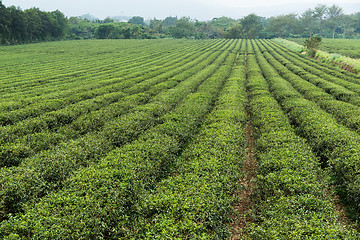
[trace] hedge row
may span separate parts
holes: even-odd
[[[307,67],[311,67],[321,71],[316,71],[317,75],[321,77],[322,76],[330,76],[342,79],[353,83],[360,84],[360,77],[357,75],[346,70],[339,69],[339,68],[331,65],[326,62],[324,63],[315,59],[308,58],[307,56],[291,50],[279,44],[277,44],[273,41],[268,41],[267,43],[277,47],[278,48],[279,48],[288,56],[294,57],[307,65]]]
[[[236,55],[230,51],[222,51],[222,65],[212,65],[208,67],[216,67],[217,71],[211,77],[207,75],[205,80],[194,93],[190,94],[171,112],[165,115],[162,119],[163,123],[147,131],[137,140],[113,151],[97,164],[81,169],[73,176],[66,180],[63,189],[48,195],[35,204],[28,203],[25,208],[25,213],[11,218],[7,221],[2,223],[0,233],[5,239],[17,237],[23,238],[64,239],[117,238],[125,238],[137,233],[137,229],[133,227],[138,223],[141,212],[141,201],[146,198],[145,194],[148,190],[155,189],[158,183],[171,174],[171,168],[184,147],[196,132],[205,115],[210,111],[216,98],[232,68],[232,63]],[[159,102],[153,106],[160,107]],[[230,49],[235,47],[235,41]]]
[[[285,93],[284,99],[288,98],[291,94],[299,96],[296,92],[292,93],[287,91],[290,87],[287,82],[275,74],[258,49],[254,48],[255,55],[248,55],[247,59],[248,73],[248,83],[247,87],[250,100],[250,107],[251,117],[256,133],[256,146],[258,161],[258,173],[253,200],[256,204],[254,218],[255,222],[250,229],[248,235],[252,239],[353,239],[357,238],[357,233],[344,227],[339,219],[339,214],[336,210],[332,198],[332,194],[327,185],[329,177],[321,171],[319,161],[304,139],[297,136],[292,127],[289,120],[279,104],[273,97],[269,90],[268,81],[272,91],[276,89],[276,94]]]
[[[136,226],[137,232],[132,234],[128,237],[144,239],[225,239],[230,237],[229,224],[235,216],[233,204],[238,200],[236,194],[240,187],[239,180],[243,174],[242,170],[243,160],[243,153],[245,146],[245,137],[244,128],[246,123],[244,82],[245,78],[244,55],[240,54],[238,60],[240,64],[235,66],[220,95],[213,110],[204,120],[199,133],[185,149],[173,168],[175,172],[158,184],[156,188],[149,191],[142,203],[142,215],[138,218],[139,222]]]
[[[0,81],[2,85],[1,91],[8,94],[29,89],[34,88],[32,92],[38,88],[44,87],[38,83],[53,83],[58,85],[69,85],[75,82],[73,77],[77,77],[84,81],[88,81],[88,79],[98,75],[103,72],[108,74],[112,70],[121,71],[127,73],[142,67],[142,65],[151,66],[151,62],[155,63],[160,59],[170,57],[174,54],[178,54],[178,50],[190,50],[194,48],[201,48],[209,44],[209,42],[194,44],[195,43],[186,44],[178,42],[170,43],[158,42],[155,44],[138,41],[137,43],[125,42],[127,41],[107,42],[106,44],[99,42],[100,46],[95,42],[88,43],[80,41],[81,42],[67,42],[59,43],[59,48],[66,48],[66,54],[60,54],[51,47],[33,45],[28,51],[31,55],[29,57],[23,47],[18,53],[11,47],[6,48],[12,53],[1,55],[6,59],[2,65],[6,77],[2,77]],[[27,64],[22,64],[23,61],[27,61]],[[7,63],[13,63],[10,67]],[[87,52],[82,50],[87,48]],[[41,51],[47,52],[43,54]],[[41,53],[37,55],[37,51]]]
[[[222,52],[215,52],[209,59],[210,62],[204,62],[207,66],[205,69],[199,68],[197,74],[183,81],[175,87],[163,92],[154,98],[148,103],[134,108],[134,112],[120,116],[120,117],[105,123],[102,131],[87,134],[82,138],[72,141],[66,142],[53,150],[42,152],[22,162],[18,167],[4,168],[0,170],[1,179],[0,180],[0,208],[4,218],[10,213],[17,212],[22,209],[23,203],[32,199],[36,199],[62,187],[66,179],[75,171],[82,167],[85,167],[97,162],[110,151],[117,147],[121,146],[130,142],[145,134],[145,131],[164,121],[163,116],[176,106],[189,94],[195,91],[209,76],[213,75],[224,61],[229,53],[228,51]],[[230,49],[235,47],[235,43],[229,42],[226,44]]]
[[[180,82],[204,68],[210,63],[215,60],[218,55],[216,47],[213,51],[205,52],[200,56],[194,54],[197,58],[177,68],[170,70],[155,77],[144,80],[140,83],[122,89],[122,91],[105,95],[111,100],[113,96],[122,98],[116,102],[109,105],[110,102],[104,101],[102,103],[100,98],[106,99],[104,95],[88,102],[84,100],[78,104],[71,105],[60,110],[51,113],[47,113],[37,118],[22,122],[16,125],[0,128],[0,134],[4,143],[0,148],[0,166],[9,166],[18,165],[24,158],[29,157],[43,150],[51,149],[61,142],[78,138],[82,135],[92,131],[96,131],[100,130],[106,122],[111,121],[115,118],[130,111],[135,107],[146,103],[155,95],[162,91],[175,86]],[[126,86],[126,82],[122,82],[122,86]],[[105,106],[98,110],[99,106]],[[16,136],[25,136],[19,138]]]
[[[295,89],[289,87],[287,91],[278,90],[273,92],[273,96],[278,100],[282,107],[286,112],[292,124],[294,125],[296,133],[305,138],[312,149],[320,159],[323,167],[327,167],[329,174],[333,179],[338,192],[348,204],[348,207],[352,209],[353,218],[359,219],[360,205],[359,197],[360,190],[357,184],[359,180],[358,171],[359,173],[359,157],[360,136],[356,133],[341,125],[329,114],[322,110],[314,103],[299,96]],[[288,82],[280,77],[274,68],[269,65],[266,60],[261,60],[260,67],[269,66],[263,72],[265,76],[269,81],[270,85],[275,88],[279,83],[276,85],[271,83],[282,81],[289,86]],[[290,95],[289,92],[295,92]]]
[[[105,71],[97,72],[95,76],[89,73],[76,74],[77,76],[71,75],[75,84],[71,85],[66,81],[56,78],[55,85],[46,83],[39,84],[40,79],[35,83],[38,87],[38,92],[31,88],[27,87],[20,92],[11,93],[11,95],[16,97],[16,101],[24,105],[23,107],[17,106],[17,108],[11,111],[3,110],[0,114],[0,125],[12,124],[30,117],[39,116],[47,112],[63,108],[68,105],[79,104],[83,101],[97,101],[96,97],[101,98],[106,94],[113,94],[118,91],[125,89],[140,83],[147,79],[156,77],[167,71],[173,70],[195,59],[203,54],[204,50],[193,47],[193,49],[180,49],[183,50],[190,50],[191,53],[183,55],[181,51],[161,57],[159,56],[159,60],[153,59],[148,59],[146,64],[143,62],[136,63],[137,68],[132,68],[128,65],[123,66],[119,65],[122,69],[115,69],[113,66],[109,73]],[[35,96],[34,98],[27,96],[24,91],[29,92]],[[2,99],[6,101],[10,100],[3,94]],[[64,87],[61,88],[57,83],[61,83]],[[121,74],[120,79],[115,76]],[[159,64],[163,66],[161,68],[157,66]],[[65,93],[61,90],[66,89]],[[60,97],[58,93],[62,93]],[[148,64],[152,65],[150,68]]]
[[[305,80],[301,77],[293,73],[289,64],[283,65],[275,59],[276,52],[275,54],[274,51],[272,56],[269,52],[264,52],[263,55],[267,60],[279,73],[282,77],[291,83],[294,88],[298,91],[307,99],[314,102],[323,109],[332,115],[342,124],[360,133],[360,107],[352,105],[352,104],[335,99],[332,95],[327,93],[321,88],[317,87],[311,83]],[[360,101],[360,97],[354,96],[351,100],[359,99]]]
[[[273,48],[267,47],[267,49],[271,55],[283,64],[287,68],[286,71],[290,70],[297,75],[303,79],[308,81],[323,89],[328,93],[332,94],[339,100],[348,102],[352,104],[360,106],[360,95],[359,97],[360,89],[360,85],[349,82],[340,78],[336,78],[330,75],[326,75],[321,77],[317,76],[317,74],[322,75],[317,72],[321,72],[321,71],[302,62],[283,53],[286,57],[284,57],[278,53],[282,53],[278,48]]]

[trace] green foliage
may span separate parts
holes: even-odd
[[[305,39],[304,44],[305,47],[308,51],[309,56],[311,57],[315,57],[316,52],[319,48],[322,42],[322,38],[318,36],[313,37],[308,39]]]
[[[175,22],[179,19],[177,17],[173,17],[169,16],[171,17],[166,17],[163,21],[164,26],[169,27],[169,26],[173,26],[177,23]]]
[[[283,15],[275,17],[271,17],[265,30],[271,34],[271,36],[276,36],[282,38],[287,35],[290,37],[293,35],[298,34],[301,32],[301,26],[299,20],[297,19],[295,14],[289,14],[287,15]]]
[[[262,18],[254,14],[250,14],[250,15],[244,17],[244,18],[240,19],[239,23],[238,23],[227,29],[226,33],[224,35],[225,38],[232,38],[237,39],[241,38],[252,39],[257,38],[259,37],[261,32],[264,28],[262,20]]]
[[[133,24],[145,26],[146,25],[143,17],[137,16],[135,16],[131,18],[128,22],[128,23],[132,23]]]
[[[222,30],[223,31],[230,27],[234,25],[237,21],[231,18],[227,17],[221,17],[219,18],[213,18],[210,22],[210,24],[218,28],[221,28]]]
[[[359,216],[359,123],[360,105],[358,79],[284,48],[269,40],[203,40],[130,40],[69,41],[1,47],[0,64],[5,74],[0,79],[1,90],[0,101],[0,238],[9,239],[176,239],[226,239],[230,237],[230,225],[237,215],[234,210],[238,191],[246,187],[238,183],[247,173],[243,171],[245,140],[245,125],[251,122],[256,149],[257,173],[252,199],[255,204],[249,214],[255,222],[245,229],[247,236],[253,239],[315,239],[319,238],[344,239],[356,239],[359,234],[341,222],[334,203],[332,184],[351,210],[355,219]],[[196,35],[199,28],[211,32],[211,25],[186,19],[178,27],[192,25]],[[128,23],[110,22],[98,26],[129,27]],[[73,17],[71,23],[96,24]]]
[[[26,43],[40,41],[60,40],[64,38],[67,32],[68,21],[64,14],[57,10],[52,12],[47,12],[34,8],[23,11],[21,9],[11,6],[7,8],[1,3],[0,8],[1,15],[0,20],[0,42],[3,44],[11,44]]]
[[[320,123],[325,121],[324,116],[315,115],[316,106],[302,99],[302,97],[287,80],[279,76],[278,72],[285,75],[287,69],[275,64],[276,60],[271,62],[272,56],[264,46],[259,44],[255,49],[256,62],[251,54],[248,64],[252,66],[252,73],[249,77],[250,90],[251,98],[250,104],[254,126],[258,135],[257,146],[259,160],[257,184],[255,190],[256,213],[255,217],[257,224],[253,224],[249,231],[249,236],[253,239],[306,239],[327,238],[336,239],[340,238],[351,239],[356,239],[359,235],[353,230],[344,229],[335,210],[327,185],[330,178],[321,171],[319,165],[321,160],[315,155],[320,152],[324,153],[328,151],[325,146],[318,152],[312,143],[314,135],[310,136],[301,134],[306,140],[297,136],[297,132],[306,129],[313,133],[324,130],[326,124],[329,130],[335,128],[335,123],[328,122],[320,127],[313,126],[307,129],[306,124]],[[290,124],[290,120],[296,126],[296,133]],[[298,110],[296,117],[292,118],[292,113]],[[328,141],[335,136],[327,136]]]
[[[248,39],[281,37],[303,37],[316,35],[331,38],[356,38],[360,33],[359,23],[360,19],[358,13],[344,15],[341,7],[335,6],[318,5],[313,9],[307,9],[299,18],[294,14],[290,14],[268,18],[261,17],[254,14],[250,14],[238,20],[227,17],[214,18],[210,21],[199,21],[195,19],[191,20],[187,17],[167,17],[163,20],[156,19],[150,20],[150,24],[146,24],[142,16],[134,16],[128,20],[128,24],[118,22],[119,20],[108,17],[102,21],[88,14],[78,17],[65,17],[63,13],[58,10],[51,12],[42,11],[37,8],[22,10],[14,6],[6,7],[1,3],[0,8],[0,44],[17,44],[44,41],[50,41],[68,39],[74,40],[85,39],[142,39],[165,38],[187,38],[204,39],[227,38],[235,39],[244,38]]]
[[[282,52],[277,49],[265,55],[271,64],[278,69],[280,74],[309,99],[308,101],[300,97],[284,98],[276,95],[283,107],[288,112],[288,116],[296,127],[296,130],[299,134],[307,139],[314,152],[321,158],[321,162],[324,167],[328,166],[340,194],[348,204],[348,209],[351,209],[350,214],[356,219],[358,218],[359,206],[357,199],[358,193],[353,183],[357,181],[356,175],[352,169],[357,169],[358,155],[357,150],[353,147],[358,145],[359,137],[352,129],[358,131],[356,116],[351,116],[360,108],[349,104],[335,100],[330,96],[293,74],[289,71],[294,71],[300,76],[310,81],[316,80],[319,87],[323,88],[327,91],[343,101],[351,101],[358,106],[358,96],[350,91],[320,79],[313,76],[309,78],[310,74],[303,71],[298,67],[292,66],[290,62],[277,55]],[[276,65],[276,61],[271,60],[271,54],[288,67],[288,69],[280,65]],[[321,74],[331,81],[336,80],[332,75]],[[309,71],[317,72],[315,68],[307,66]],[[301,62],[291,59],[296,64],[302,65]],[[289,54],[284,55],[286,56],[290,58]],[[348,126],[347,129],[344,125]],[[295,79],[298,79],[297,83]]]
[[[323,38],[319,49],[325,51],[329,53],[334,53],[343,55],[351,58],[355,58],[359,59],[360,57],[360,41],[357,40],[359,39],[325,39]],[[291,39],[291,41],[293,41],[299,44],[303,43],[304,39]],[[329,59],[332,60],[334,59]]]
[[[212,108],[218,94],[232,69],[232,63],[236,56],[234,47],[239,45],[235,42],[223,41],[210,48],[209,53],[204,55],[203,48],[199,46],[198,63],[190,76],[183,71],[178,72],[183,78],[177,86],[162,92],[146,105],[140,106],[133,114],[135,120],[142,118],[143,123],[137,123],[128,115],[123,117],[124,121],[115,120],[114,125],[106,129],[111,143],[117,142],[119,148],[110,152],[96,164],[97,160],[80,168],[72,165],[91,160],[86,157],[87,152],[74,146],[66,145],[75,152],[52,157],[50,161],[44,160],[55,167],[31,163],[27,166],[41,166],[38,180],[47,182],[46,193],[36,195],[37,191],[20,195],[13,199],[12,206],[17,207],[14,203],[21,201],[26,203],[26,199],[31,193],[34,201],[43,200],[36,205],[37,211],[28,199],[28,205],[22,209],[26,212],[18,224],[12,224],[19,220],[11,217],[2,225],[1,236],[11,236],[15,233],[21,236],[31,236],[35,238],[56,238],[61,236],[79,238],[97,238],[101,236],[107,236],[111,238],[132,237],[141,234],[146,234],[145,228],[140,228],[149,218],[148,213],[145,209],[145,196],[149,196],[152,189],[156,189],[157,184],[168,176],[173,171],[172,167],[180,153],[180,149],[184,148],[195,134],[204,117]],[[134,133],[140,136],[119,142],[115,140],[113,136],[124,136],[121,132],[115,133],[121,128],[129,136],[134,137]],[[211,220],[211,227],[216,229],[220,226],[218,232],[225,234],[226,225]],[[10,183],[9,179],[16,176],[8,175],[6,187],[20,193]],[[67,205],[65,211],[57,212],[52,206]],[[65,181],[62,190],[56,188],[50,189],[52,185],[58,185],[61,181]],[[223,213],[221,201],[219,201],[219,212],[216,216],[220,219]],[[95,152],[104,147],[88,143]],[[189,227],[197,237],[200,233],[198,227]],[[106,142],[106,137],[99,138],[95,136],[92,141],[102,140]],[[162,119],[154,125],[149,121]],[[210,231],[205,228],[201,236]],[[37,174],[31,173],[35,175],[29,179],[35,180]],[[73,156],[70,162],[66,156]],[[208,220],[208,215],[204,213],[204,218]],[[207,201],[213,200],[209,195]],[[25,183],[25,179],[17,181]],[[188,225],[195,226],[195,222]],[[222,48],[230,51],[221,51]],[[36,184],[39,189],[42,185]],[[193,63],[186,67],[194,66]],[[232,209],[230,204],[227,209]],[[68,175],[73,172],[73,176]]]
[[[243,17],[245,18],[240,19],[240,23],[242,27],[242,37],[248,39],[253,39],[258,38],[261,32],[264,28],[261,17],[256,15],[257,14],[250,14],[250,15]]]
[[[191,38],[195,36],[195,26],[190,18],[183,17],[183,18],[177,20],[175,24],[175,26],[171,26],[168,30],[170,35],[175,38]]]
[[[243,31],[242,33],[243,29],[241,24],[236,24],[231,27],[227,29],[224,35],[225,38],[232,39],[241,39],[242,37]]]

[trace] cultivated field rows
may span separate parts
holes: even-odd
[[[360,219],[360,134],[360,80],[356,75],[342,72],[326,65],[321,65],[270,40],[208,40],[204,41],[176,40],[148,40],[134,41],[116,40],[110,41],[74,41],[3,47],[0,51],[8,56],[8,61],[0,61],[5,73],[0,75],[0,237],[7,239],[223,239],[229,238],[274,239],[355,239],[360,237],[349,219]],[[247,143],[254,141],[257,171],[249,211],[240,213],[235,207],[243,190],[249,187],[239,181],[249,173],[244,171]],[[230,228],[239,216],[248,220],[245,226],[236,228],[236,236],[230,234]],[[346,209],[351,217],[344,217],[342,209]],[[340,200],[346,204],[341,208]]]

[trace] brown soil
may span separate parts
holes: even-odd
[[[245,159],[243,167],[244,178],[240,180],[239,184],[243,187],[238,193],[238,201],[234,207],[238,215],[231,227],[231,239],[235,240],[242,239],[246,236],[246,228],[252,221],[249,215],[249,210],[251,209],[251,205],[250,196],[252,195],[254,183],[253,180],[256,176],[256,169],[255,148],[254,139],[252,135],[253,129],[250,121],[246,127],[246,140],[247,146],[244,153]]]
[[[349,219],[348,214],[346,208],[346,206],[341,202],[340,197],[336,194],[335,193],[332,197],[334,201],[334,203],[335,209],[339,217],[338,221],[344,228],[351,229],[351,228],[359,232],[360,230],[360,229],[357,224],[356,224]],[[332,187],[332,192],[335,192],[333,188]]]

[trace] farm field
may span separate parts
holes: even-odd
[[[360,77],[306,57],[271,40],[170,40],[103,40],[69,41],[0,47],[0,238],[5,239],[267,239],[358,239],[357,225],[353,223],[360,219]],[[241,205],[243,196],[250,186],[241,180],[247,178],[253,182],[249,209]],[[248,161],[254,161],[253,170],[246,167]],[[256,178],[249,178],[250,171],[255,171]],[[345,207],[350,216],[344,218]],[[242,225],[238,219],[248,219]],[[249,157],[249,150],[254,155],[253,159]]]
[[[329,53],[335,53],[352,58],[356,58],[359,59],[360,57],[360,39],[331,39],[323,38],[322,41],[322,45],[321,43],[320,49]],[[299,38],[300,39],[295,38],[290,40],[302,45],[305,39]]]

